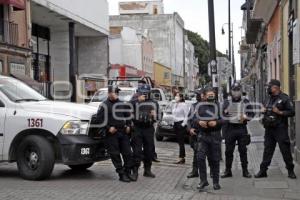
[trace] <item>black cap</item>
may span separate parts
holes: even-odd
[[[281,84],[279,80],[273,79],[269,82],[269,86],[276,86],[281,87]]]
[[[199,95],[203,94],[204,90],[205,89],[199,88],[197,89],[193,92],[197,95]]]
[[[109,85],[108,88],[108,93],[117,93],[118,95],[119,91],[121,91],[118,87],[118,86],[113,85]]]

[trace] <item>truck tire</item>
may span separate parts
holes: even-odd
[[[164,137],[159,135],[159,131],[157,130],[156,129],[155,136],[157,141],[163,141]]]
[[[84,171],[93,166],[94,163],[90,163],[86,164],[74,165],[68,165],[72,170],[77,171]]]
[[[27,180],[43,180],[49,178],[53,170],[55,162],[55,157],[53,148],[50,142],[47,141],[44,137],[38,136],[28,136],[22,141],[17,150],[17,164],[19,171],[21,177]]]

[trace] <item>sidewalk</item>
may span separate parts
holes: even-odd
[[[236,149],[233,170],[234,177],[230,179],[221,179],[222,190],[215,192],[209,188],[207,193],[199,194],[201,196],[205,196],[210,199],[209,196],[215,197],[217,199],[300,199],[300,167],[296,165],[295,171],[298,177],[298,180],[292,180],[287,178],[287,173],[279,148],[277,147],[272,163],[268,172],[268,178],[264,179],[248,179],[242,178],[242,174],[238,152]],[[249,131],[253,138],[253,143],[248,147],[249,170],[253,175],[258,172],[260,163],[262,159],[263,149],[264,148],[263,141],[264,129],[259,122],[256,121],[249,124]],[[187,180],[184,187],[197,192],[196,186],[199,180]],[[223,172],[224,170],[224,164],[222,161],[221,166]]]

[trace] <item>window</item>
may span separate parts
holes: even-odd
[[[164,72],[164,79],[170,79],[170,73],[168,72]]]
[[[4,103],[0,100],[0,108],[1,108],[5,107]]]
[[[0,61],[0,74],[4,73],[3,72],[3,63],[4,62]]]

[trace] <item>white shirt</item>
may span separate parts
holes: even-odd
[[[178,122],[183,121],[182,126],[185,126],[187,123],[189,111],[189,108],[186,103],[182,102],[178,102],[180,103],[176,103],[173,105],[172,112],[172,116],[174,120],[174,122]]]

